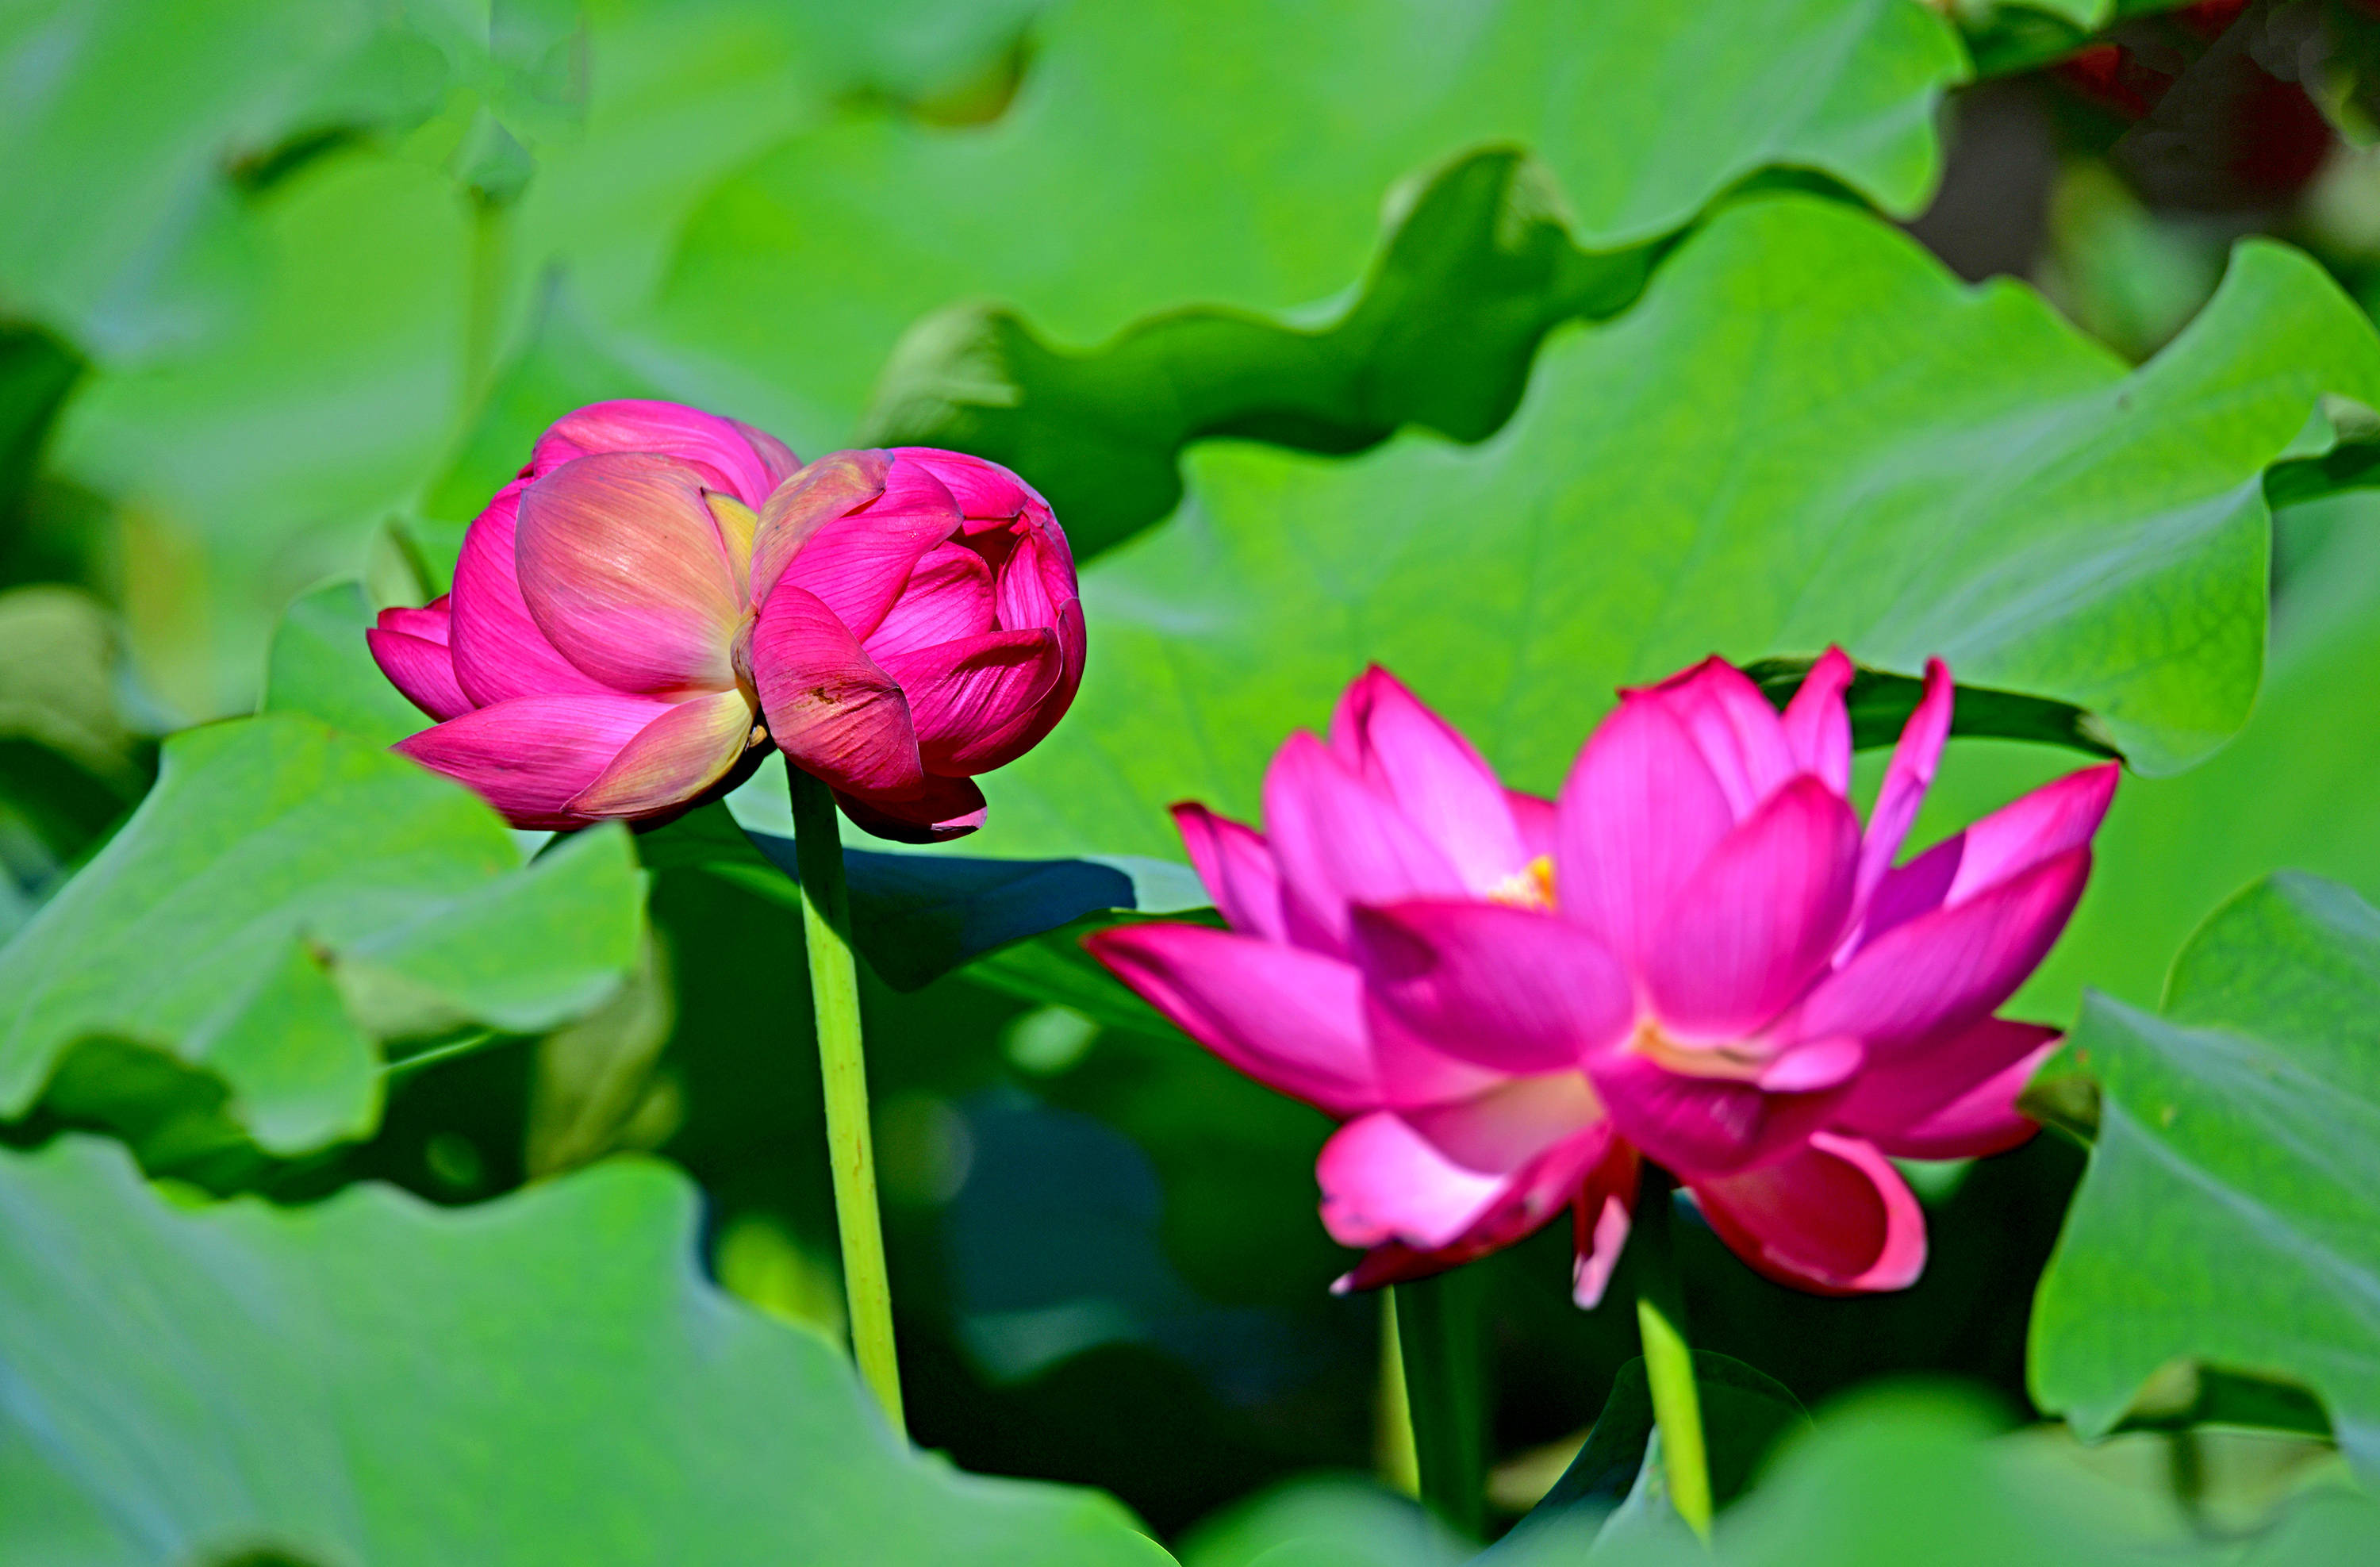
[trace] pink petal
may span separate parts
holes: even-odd
[[[1923,696],[1904,728],[1888,767],[1868,821],[1858,874],[1856,903],[1864,908],[1889,869],[1933,779],[1952,718],[1955,690],[1947,664],[1936,658],[1928,662]]]
[[[1620,1132],[1652,1159],[1682,1176],[1725,1173],[1774,1156],[1822,1125],[1840,1091],[1773,1092],[1741,1074],[1715,1072],[1707,1075],[1678,1071],[1633,1049],[1620,1049],[1590,1060],[1587,1072]]]
[[[1562,787],[1558,805],[1557,890],[1560,909],[1587,926],[1633,970],[1642,965],[1670,900],[1735,823],[1726,797],[1701,753],[1665,705],[1643,694],[1628,694],[1591,736]]]
[[[1171,809],[1190,861],[1218,909],[1235,930],[1278,941],[1284,939],[1279,871],[1264,836],[1252,828],[1192,802],[1175,804]]]
[[[1873,940],[1894,926],[1944,905],[1960,903],[2058,853],[2083,845],[2091,840],[2108,808],[2120,773],[2119,764],[2108,763],[2066,775],[2021,797],[1888,874],[1868,908],[1863,940]]]
[[[1293,734],[1278,751],[1265,777],[1264,800],[1268,835],[1284,879],[1284,907],[1292,930],[1340,951],[1347,941],[1350,901],[1380,905],[1420,896],[1462,896],[1467,890],[1453,864],[1394,804],[1362,782],[1353,770],[1310,734]]]
[[[1625,1245],[1639,1186],[1640,1160],[1634,1148],[1615,1136],[1606,1154],[1584,1182],[1573,1202],[1574,1228],[1573,1302],[1583,1309],[1594,1309],[1600,1302]]]
[[[451,637],[456,679],[461,690],[480,707],[523,697],[577,694],[601,696],[612,690],[574,665],[552,645],[531,617],[518,584],[516,567],[516,512],[527,480],[516,480],[501,491],[466,532],[450,598]]]
[[[1848,1035],[1867,1045],[1872,1070],[1935,1035],[1965,1027],[1990,1014],[2033,972],[2064,927],[2090,873],[2091,851],[2075,847],[1961,903],[1910,919],[1865,943],[1839,969],[1817,985],[1790,1025],[1796,1037]]]
[[[377,664],[394,686],[431,719],[443,721],[459,716],[473,708],[456,682],[452,653],[443,643],[375,627],[365,631],[368,646]]]
[[[735,567],[705,497],[698,470],[674,459],[639,453],[603,453],[572,460],[531,485],[522,496],[516,546],[520,587],[531,615],[548,641],[587,674],[617,690],[673,696],[722,690],[737,683],[729,652],[745,607]]]
[[[1005,521],[1016,519],[1033,507],[1047,515],[1047,503],[1010,469],[990,461],[962,453],[923,446],[892,448],[890,455],[896,459],[918,465],[933,475],[955,499],[964,516],[971,521]]]
[[[1437,1051],[1499,1072],[1520,1075],[1573,1070],[1590,1054],[1609,1048],[1628,1035],[1634,1003],[1626,974],[1589,932],[1553,915],[1483,902],[1421,900],[1353,910],[1352,946],[1374,1008],[1376,1029],[1406,1028]]]
[[[898,683],[908,703],[920,756],[928,769],[951,775],[969,775],[997,769],[1024,752],[1026,735],[1039,718],[1039,704],[1056,684],[1062,658],[1057,636],[1049,629],[995,633],[881,657],[880,667]]]
[[[883,493],[892,458],[880,450],[838,451],[820,457],[781,483],[761,506],[756,531],[750,580],[753,601],[763,601],[803,545],[823,526],[872,502]]]
[[[394,749],[474,789],[517,828],[560,829],[585,825],[589,819],[572,809],[571,801],[594,782],[638,733],[668,711],[669,703],[610,692],[601,696],[581,695],[520,698],[479,709],[436,725],[396,744]]]
[[[1361,980],[1353,967],[1324,956],[1254,937],[1184,924],[1152,923],[1113,927],[1084,937],[1084,948],[1172,1023],[1245,1075],[1339,1116],[1356,1114],[1380,1102],[1361,1017]]]
[[[1654,1010],[1673,1032],[1725,1039],[1749,1034],[1793,1001],[1824,968],[1845,930],[1860,850],[1858,820],[1848,804],[1815,777],[1804,775],[1778,790],[1718,844],[1672,901],[1643,969]]]
[[[1374,664],[1350,685],[1332,714],[1330,743],[1333,752],[1378,792],[1395,801],[1408,820],[1448,857],[1474,890],[1484,892],[1518,871],[1527,860],[1503,790],[1492,771],[1467,740],[1427,707],[1388,671]]]
[[[927,774],[922,791],[894,799],[866,798],[838,790],[835,798],[847,818],[868,833],[892,841],[917,844],[942,843],[972,833],[984,824],[988,807],[980,789],[970,779]]]
[[[975,638],[995,629],[991,571],[979,553],[959,543],[938,545],[919,559],[896,602],[864,645],[877,660],[938,644]]]
[[[1782,729],[1796,769],[1821,778],[1838,796],[1849,793],[1852,737],[1844,697],[1855,673],[1852,662],[1840,647],[1831,647],[1811,668],[1782,715]]]
[[[753,674],[771,737],[795,763],[846,792],[862,796],[880,807],[889,798],[914,798],[925,786],[925,775],[905,698],[898,683],[868,657],[844,624],[819,600],[787,582],[771,591],[754,629],[751,650]]]
[[[1593,1120],[1572,1123],[1559,1136],[1485,1169],[1453,1159],[1430,1136],[1398,1114],[1380,1111],[1352,1121],[1328,1141],[1317,1164],[1325,1228],[1342,1245],[1368,1246],[1397,1241],[1416,1251],[1439,1251],[1459,1245],[1473,1257],[1520,1240],[1562,1210],[1588,1170],[1600,1160],[1612,1140],[1609,1126]],[[1479,1113],[1492,1119],[1498,1111],[1488,1107]]]
[[[381,630],[409,636],[446,648],[451,642],[451,595],[443,594],[421,608],[392,607],[380,611],[376,618],[376,627]]]
[[[956,533],[961,520],[955,504],[937,480],[919,465],[895,461],[885,475],[883,492],[856,511],[825,519],[808,534],[777,581],[800,587],[820,598],[864,641],[879,628],[921,557]]]
[[[1829,1116],[1829,1124],[1869,1138],[1887,1153],[1904,1158],[1938,1159],[1981,1157],[2017,1146],[2037,1130],[2035,1124],[2017,1111],[2016,1099],[2044,1060],[2057,1049],[2060,1036],[2052,1028],[1989,1016],[1958,1033],[1934,1040],[1899,1061],[1866,1072]]]
[[[1660,705],[1678,723],[1705,759],[1727,801],[1731,816],[1740,821],[1787,780],[1802,771],[1790,748],[1779,714],[1748,676],[1716,656],[1641,693],[1642,699]]]
[[[1072,560],[1061,536],[1052,531],[1029,533],[1014,540],[1010,550],[995,569],[998,625],[1007,629],[1056,626],[1065,605],[1075,601],[1080,594]],[[968,547],[980,553],[984,541],[973,541]]]
[[[1521,791],[1506,790],[1505,798],[1525,861],[1532,862],[1540,857],[1551,858],[1556,853],[1559,814],[1554,801]]]
[[[593,783],[569,803],[572,813],[589,818],[641,818],[686,804],[726,776],[744,753],[757,716],[748,698],[738,689],[676,703],[634,736]]]
[[[541,436],[534,450],[531,477],[540,477],[574,459],[596,454],[643,452],[671,457],[697,468],[705,487],[726,492],[757,509],[795,464],[791,452],[780,442],[748,425],[682,405],[659,400],[622,399],[590,405],[563,417]]]
[[[1820,1294],[1841,1294],[1897,1290],[1914,1282],[1925,1266],[1926,1245],[1922,1209],[1884,1155],[1866,1142],[1822,1132],[1813,1136],[1804,1148],[1784,1158],[1730,1176],[1694,1180],[1690,1188],[1712,1227],[1736,1254],[1757,1271],[1782,1283]]]

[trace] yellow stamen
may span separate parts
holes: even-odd
[[[1538,856],[1519,871],[1503,879],[1487,892],[1487,900],[1516,907],[1549,911],[1555,906],[1554,868],[1549,856]]]

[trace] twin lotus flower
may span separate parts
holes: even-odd
[[[565,829],[609,819],[662,819],[743,780],[773,746],[831,784],[851,820],[879,836],[921,842],[958,836],[982,824],[986,801],[972,779],[1019,756],[1046,735],[1074,699],[1087,647],[1071,551],[1046,501],[1006,468],[965,455],[922,448],[837,452],[804,467],[780,441],[740,422],[665,402],[619,401],[580,408],[545,431],[528,464],[469,527],[450,594],[423,608],[384,611],[368,638],[391,682],[438,723],[396,748],[477,790],[517,826]]]
[[[1576,1298],[1596,1304],[1624,1242],[1644,1158],[1674,1173],[1724,1242],[1758,1271],[1807,1290],[1848,1294],[1906,1287],[1925,1262],[1924,1218],[1889,1158],[1945,1159],[2000,1152],[2032,1134],[2014,1100],[2055,1032],[1993,1015],[2057,939],[2082,892],[2119,770],[2110,763],[2065,776],[1896,868],[1894,864],[1948,735],[1954,687],[1935,661],[1864,829],[1850,802],[1849,660],[1837,649],[1817,662],[1781,717],[1743,674],[1717,659],[1621,700],[1578,757],[1557,802],[1506,790],[1462,736],[1377,667],[1354,682],[1323,740],[1300,733],[1281,747],[1264,782],[1265,834],[1188,804],[1175,812],[1190,857],[1231,928],[1137,924],[1088,937],[1094,954],[1164,1014],[1241,1071],[1344,1120],[1318,1160],[1324,1223],[1338,1241],[1368,1250],[1342,1289],[1432,1274],[1513,1243],[1569,1207],[1576,1216]]]

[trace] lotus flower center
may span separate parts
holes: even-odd
[[[1555,905],[1554,868],[1549,856],[1541,855],[1533,859],[1520,870],[1500,880],[1485,893],[1488,901],[1521,908],[1550,912]]]
[[[1679,1075],[1701,1078],[1748,1081],[1757,1078],[1768,1064],[1768,1054],[1751,1040],[1682,1041],[1668,1033],[1657,1017],[1641,1015],[1626,1048]]]

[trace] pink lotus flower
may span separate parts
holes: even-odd
[[[605,819],[662,819],[742,779],[773,743],[836,787],[846,812],[871,832],[913,839],[957,835],[981,823],[984,799],[969,778],[1022,754],[1062,715],[1081,677],[1083,625],[1065,538],[1041,498],[1002,468],[955,454],[917,449],[835,453],[806,468],[773,437],[735,421],[664,402],[613,402],[580,409],[556,423],[467,533],[452,593],[421,610],[387,610],[367,637],[382,671],[437,723],[396,748],[476,789],[517,826],[569,828]]]
[[[1850,803],[1849,660],[1837,650],[1818,662],[1781,718],[1745,676],[1718,660],[1623,698],[1581,754],[1557,804],[1505,790],[1465,740],[1377,667],[1349,687],[1325,741],[1293,735],[1267,774],[1267,835],[1189,804],[1175,808],[1191,858],[1232,929],[1151,923],[1097,933],[1086,945],[1157,1009],[1240,1070],[1346,1120],[1318,1163],[1324,1224],[1342,1243],[1370,1249],[1342,1289],[1427,1275],[1514,1242],[1569,1205],[1576,1218],[1580,1304],[1597,1301],[1626,1234],[1642,1155],[1672,1171],[1730,1247],[1766,1275],[1823,1293],[1902,1288],[1923,1269],[1923,1214],[1887,1157],[1948,1158],[2000,1151],[2032,1133],[2013,1100],[2054,1032],[1992,1015],[2046,954],[2079,898],[2117,770],[2095,767],[2049,784],[1897,869],[1892,865],[1947,738],[1953,687],[1937,661],[1864,831]]]

